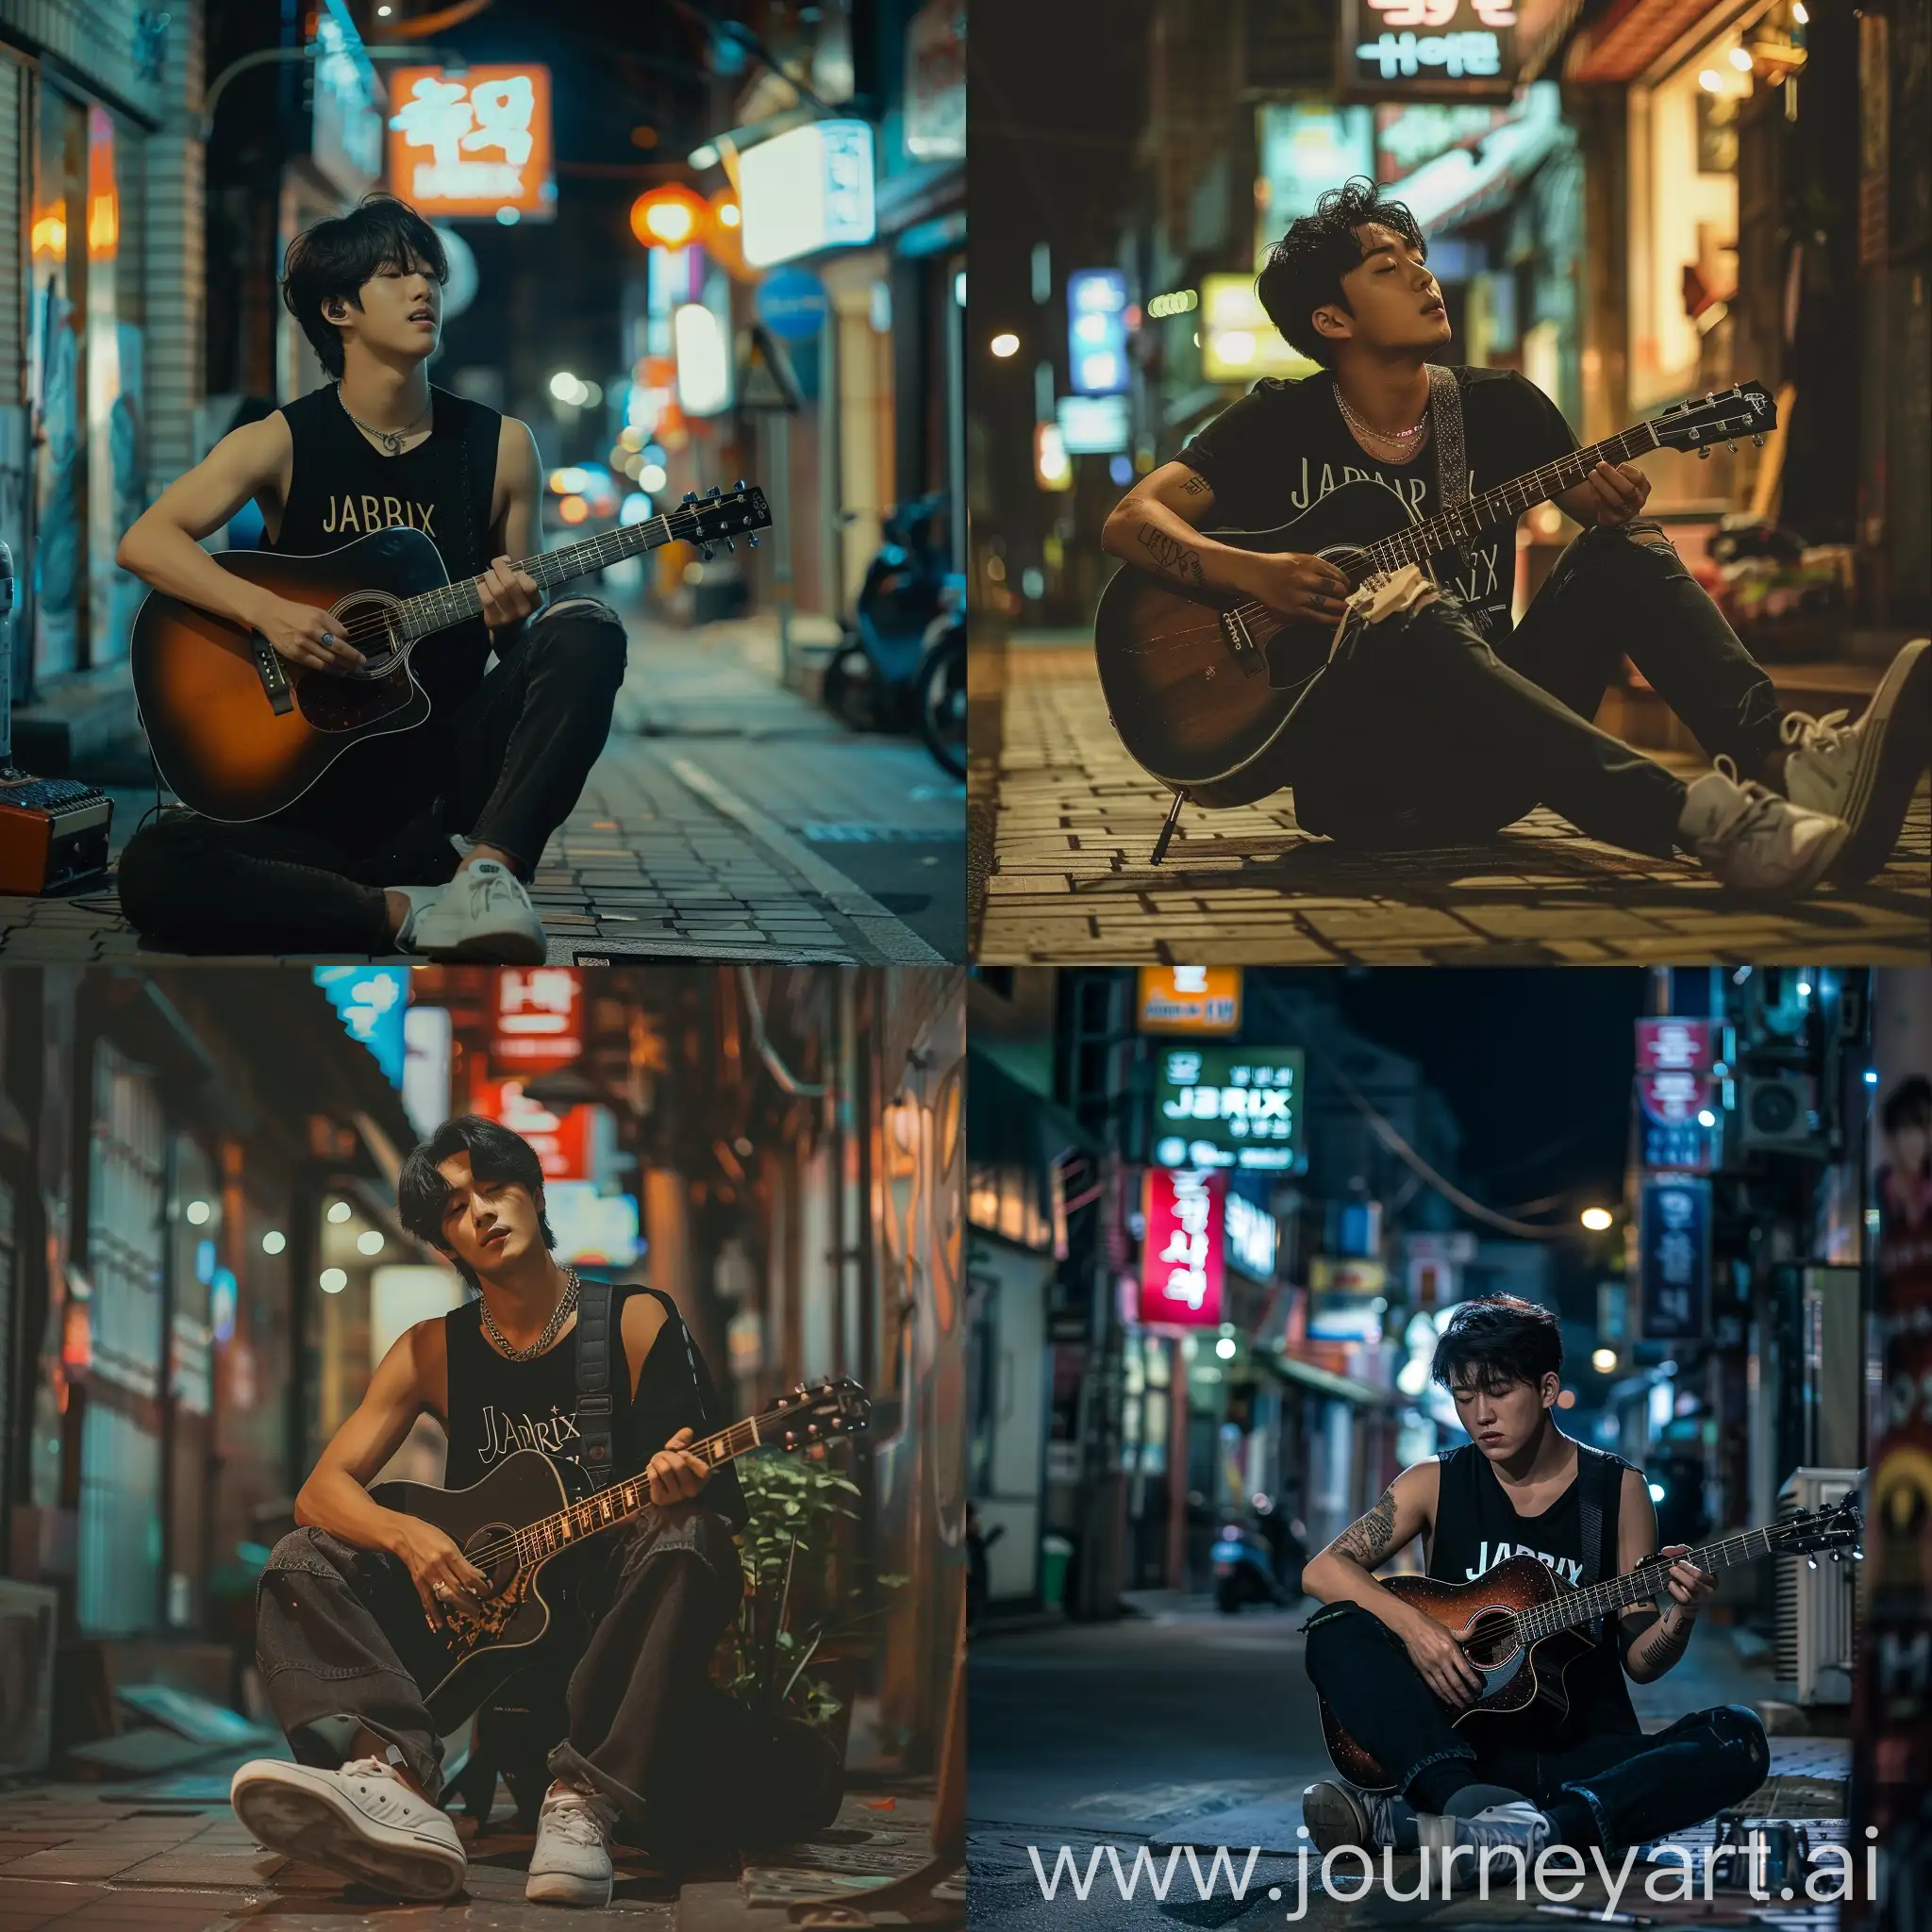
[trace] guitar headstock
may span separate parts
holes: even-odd
[[[1837,1557],[1849,1548],[1856,1557],[1861,1557],[1862,1516],[1856,1494],[1848,1494],[1840,1503],[1784,1519],[1774,1526],[1782,1554],[1808,1557],[1815,1568],[1817,1556],[1828,1552]]]
[[[804,1448],[865,1429],[870,1416],[870,1402],[860,1385],[847,1376],[812,1385],[800,1384],[760,1411],[759,1441],[790,1451]]]
[[[1751,382],[1671,406],[1651,421],[1651,425],[1661,445],[1708,456],[1710,445],[1748,435],[1760,441],[1777,423],[1775,401],[1761,384]]]
[[[743,533],[755,546],[755,532],[771,526],[773,519],[764,491],[741,480],[728,492],[715,487],[703,496],[687,494],[682,504],[664,517],[673,537],[705,550],[708,545],[724,541],[729,548],[732,539]]]

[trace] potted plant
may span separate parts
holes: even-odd
[[[862,1565],[841,1550],[843,1523],[858,1521],[859,1488],[826,1461],[807,1457],[758,1457],[745,1459],[738,1469],[750,1513],[738,1542],[747,1583],[728,1645],[721,1654],[723,1686],[737,1702],[761,1718],[797,1717],[825,1731],[842,1759],[852,1704],[866,1657],[865,1645],[852,1641],[882,1612]],[[878,1590],[895,1588],[908,1579],[880,1574],[872,1580]]]

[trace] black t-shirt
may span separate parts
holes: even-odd
[[[1367,479],[1394,491],[1420,522],[1441,511],[1435,431],[1420,458],[1400,466],[1376,459],[1357,441],[1339,412],[1331,372],[1300,380],[1264,379],[1193,437],[1177,457],[1208,482],[1216,494],[1209,527],[1264,531],[1290,522],[1344,483]],[[1578,446],[1557,406],[1521,375],[1507,370],[1458,367],[1454,370],[1461,394],[1471,497],[1534,470]],[[1454,585],[1494,643],[1508,636],[1514,575],[1514,518],[1489,527],[1464,548],[1465,564]]]

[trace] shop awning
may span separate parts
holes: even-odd
[[[1602,18],[1585,29],[1567,66],[1566,78],[1587,83],[1624,84],[1638,76],[1706,16],[1738,10],[1724,6],[1723,0],[1614,0]]]
[[[1070,1153],[1094,1154],[1094,1141],[1064,1109],[1015,1078],[986,1053],[971,1050],[968,1057],[967,1119],[969,1158],[976,1165],[1019,1167],[1042,1174]]]
[[[1424,163],[1408,176],[1383,191],[1386,198],[1406,204],[1424,234],[1436,234],[1481,214],[1510,197],[1565,137],[1558,85],[1544,80],[1525,89],[1516,114],[1483,138],[1476,150],[1455,148]]]
[[[1315,1391],[1364,1407],[1391,1407],[1395,1399],[1389,1391],[1275,1351],[1257,1351],[1254,1358],[1264,1363],[1284,1380],[1293,1382]]]

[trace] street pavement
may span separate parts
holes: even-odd
[[[1172,795],[1133,763],[1110,724],[1087,641],[1060,636],[975,646],[970,866],[975,958],[988,964],[1130,961],[1308,964],[1923,963],[1932,941],[1932,806],[1923,780],[1890,864],[1857,890],[1825,889],[1802,902],[1763,905],[1729,893],[1690,860],[1646,858],[1586,839],[1553,812],[1541,808],[1483,845],[1407,851],[1391,858],[1353,853],[1300,829],[1289,792],[1234,810],[1187,809],[1161,867],[1149,858]],[[1651,754],[1687,777],[1705,768],[1692,750],[1654,749]]]
[[[919,1869],[929,1857],[932,1806],[929,1784],[872,1787],[857,1777],[833,1825],[800,1844],[756,1859],[669,1872],[619,1848],[613,1900],[605,1910],[572,1910],[526,1902],[524,1890],[532,1838],[515,1830],[508,1793],[499,1788],[496,1823],[479,1834],[460,1812],[455,1817],[470,1860],[465,1890],[442,1907],[390,1903],[319,1868],[261,1850],[226,1805],[231,1761],[131,1784],[21,1783],[0,1790],[0,1932],[225,1932],[254,1925],[284,1932],[358,1932],[358,1928],[436,1927],[480,1932],[750,1932],[786,1925],[786,1907],[804,1898],[854,1898]]]
[[[680,630],[628,608],[629,665],[608,741],[575,810],[553,838],[530,888],[558,963],[702,958],[923,964],[964,958],[964,786],[943,773],[917,741],[850,732],[814,702],[779,682],[775,627],[755,620]],[[52,899],[0,896],[0,960],[9,963],[180,958],[145,950],[122,916],[109,880]],[[116,852],[155,802],[153,791],[115,791]]]
[[[1316,1696],[1305,1674],[1300,1625],[1313,1607],[1221,1617],[1208,1599],[1152,1593],[1138,1600],[1143,1613],[1108,1624],[1058,1625],[976,1639],[970,1662],[969,1868],[974,1926],[1010,1932],[1085,1932],[1085,1928],[1284,1924],[1298,1904],[1303,1788],[1332,1774],[1321,1741]],[[1849,1746],[1836,1740],[1773,1736],[1773,1776],[1745,1810],[1805,1821],[1812,1837],[1841,1837]],[[1631,1686],[1641,1722],[1656,1730],[1690,1710],[1727,1702],[1760,1703],[1774,1696],[1770,1674],[1744,1668],[1721,1627],[1701,1629],[1682,1664],[1654,1686]],[[1322,1895],[1312,1857],[1306,1927],[1391,1924],[1549,1925],[1550,1920],[1501,1890],[1486,1904],[1458,1894],[1447,1902],[1398,1904],[1378,1887],[1358,1904]],[[1826,1932],[1834,1907],[1797,1902],[1746,1920],[1720,1891],[1721,1906],[1699,1924],[1763,1924]],[[1165,1903],[1154,1898],[1146,1866],[1126,1899],[1107,1847],[1129,1878],[1141,1847],[1163,1872],[1172,1847],[1183,1848]],[[1064,1874],[1048,1901],[1031,1857],[1051,1882],[1063,1845],[1082,1881],[1097,1847],[1100,1864],[1084,1903]],[[1240,1880],[1253,1846],[1261,1851],[1241,1901],[1213,1857],[1224,1845]],[[1620,1907],[1675,1917],[1643,1898],[1640,1865]],[[1414,1890],[1417,1860],[1395,1862],[1396,1889]],[[1577,1903],[1602,1909],[1607,1893],[1592,1875]],[[1676,1837],[1694,1849],[1712,1838],[1707,1824]],[[1353,1890],[1357,1870],[1340,1874]]]

